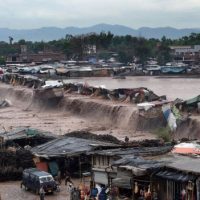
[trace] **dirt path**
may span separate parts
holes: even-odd
[[[6,182],[0,183],[0,190],[1,200],[38,200],[40,199],[39,196],[30,191],[25,191],[25,189],[21,189],[20,186],[20,181],[15,181],[10,182]],[[63,182],[60,187],[61,191],[60,192],[56,192],[53,194],[49,194],[45,195],[45,200],[69,200],[69,193],[67,190],[67,186],[64,185],[64,182]],[[73,180],[74,185],[77,187],[79,186],[80,182],[80,180],[76,179],[77,180]]]

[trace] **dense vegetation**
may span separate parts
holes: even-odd
[[[107,59],[111,54],[116,54],[119,62],[127,63],[132,61],[137,58],[137,62],[143,63],[150,57],[154,58],[158,60],[159,64],[164,64],[172,59],[169,46],[172,45],[189,45],[200,44],[200,34],[193,33],[189,36],[183,37],[177,40],[168,39],[164,36],[161,40],[155,39],[147,39],[138,37],[134,37],[129,35],[125,36],[114,36],[111,32],[105,33],[103,32],[99,34],[92,34],[82,35],[78,36],[66,35],[66,37],[59,40],[55,40],[47,42],[34,42],[22,40],[12,43],[0,42],[0,64],[4,62],[2,56],[6,56],[6,55],[20,52],[20,45],[26,44],[30,52],[36,52],[47,50],[64,52],[68,59],[83,59],[85,55],[84,54],[84,48],[88,45],[96,45],[97,49],[97,57]]]

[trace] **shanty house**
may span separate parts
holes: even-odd
[[[153,199],[153,194],[154,192],[151,187],[153,183],[152,174],[159,170],[164,166],[164,162],[162,162],[158,160],[145,159],[141,157],[132,156],[128,155],[129,156],[125,156],[121,159],[120,159],[113,163],[112,167],[117,167],[117,174],[116,178],[112,180],[112,188],[117,188],[119,196],[123,196],[130,197],[135,200],[145,197],[148,199]]]
[[[131,148],[119,148],[107,150],[97,151],[90,152],[89,155],[92,155],[92,177],[93,185],[103,185],[107,186],[111,188],[117,187],[120,192],[124,193],[124,192],[129,194],[129,196],[132,196],[133,181],[133,177],[147,176],[147,169],[154,169],[161,165],[158,161],[146,161],[135,156],[154,156],[167,153],[172,149],[169,145],[164,147],[149,147]],[[149,184],[149,182],[151,181],[147,180]]]
[[[35,164],[39,167],[45,167],[42,169],[48,169],[47,165],[50,161],[56,163],[57,163],[58,167],[61,172],[61,174],[63,174],[67,171],[72,175],[80,177],[83,172],[88,172],[88,169],[90,172],[91,167],[91,163],[90,156],[86,156],[86,153],[90,152],[90,151],[107,149],[114,148],[118,147],[120,145],[118,145],[111,143],[99,141],[91,139],[85,139],[73,137],[69,137],[65,136],[51,141],[42,145],[36,147],[31,150],[35,157],[39,159],[37,163]]]
[[[18,128],[8,131],[0,132],[0,136],[3,140],[4,141],[4,145],[8,146],[16,144],[22,147],[26,146],[28,145],[33,147],[34,146],[42,144],[47,142],[56,138],[56,136],[48,132],[45,132],[40,130],[29,128]]]
[[[172,156],[160,158],[162,159],[160,160],[165,162],[165,168],[164,168],[156,173],[153,174],[153,179],[155,184],[154,187],[157,191],[158,195],[158,199],[166,199],[171,200],[175,199],[196,200],[200,200],[200,170],[199,165],[200,161],[199,158],[193,158],[188,156],[174,155],[170,155]]]
[[[170,153],[164,155],[143,157],[143,158],[131,156],[125,156],[121,159],[114,162],[112,166],[117,166],[117,177],[112,180],[112,187],[116,186],[123,192],[127,193],[132,194],[132,199],[136,199],[143,197],[151,199],[163,199],[172,200],[176,199],[195,200],[200,200],[200,177],[199,162],[199,158],[194,158],[186,156],[177,155]]]

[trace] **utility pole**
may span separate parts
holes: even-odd
[[[9,44],[12,45],[13,39],[14,41],[13,37],[9,36]]]

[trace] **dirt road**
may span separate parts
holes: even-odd
[[[6,182],[0,183],[0,188],[1,200],[38,200],[40,199],[39,196],[30,191],[25,191],[25,189],[21,189],[20,186],[20,182],[18,181],[12,182]],[[67,190],[67,186],[64,185],[64,181],[61,185],[61,190],[60,192],[56,192],[53,194],[49,194],[45,195],[45,200],[69,200],[69,193]],[[73,178],[73,182],[76,188],[80,184],[80,180],[76,179],[75,181]]]

